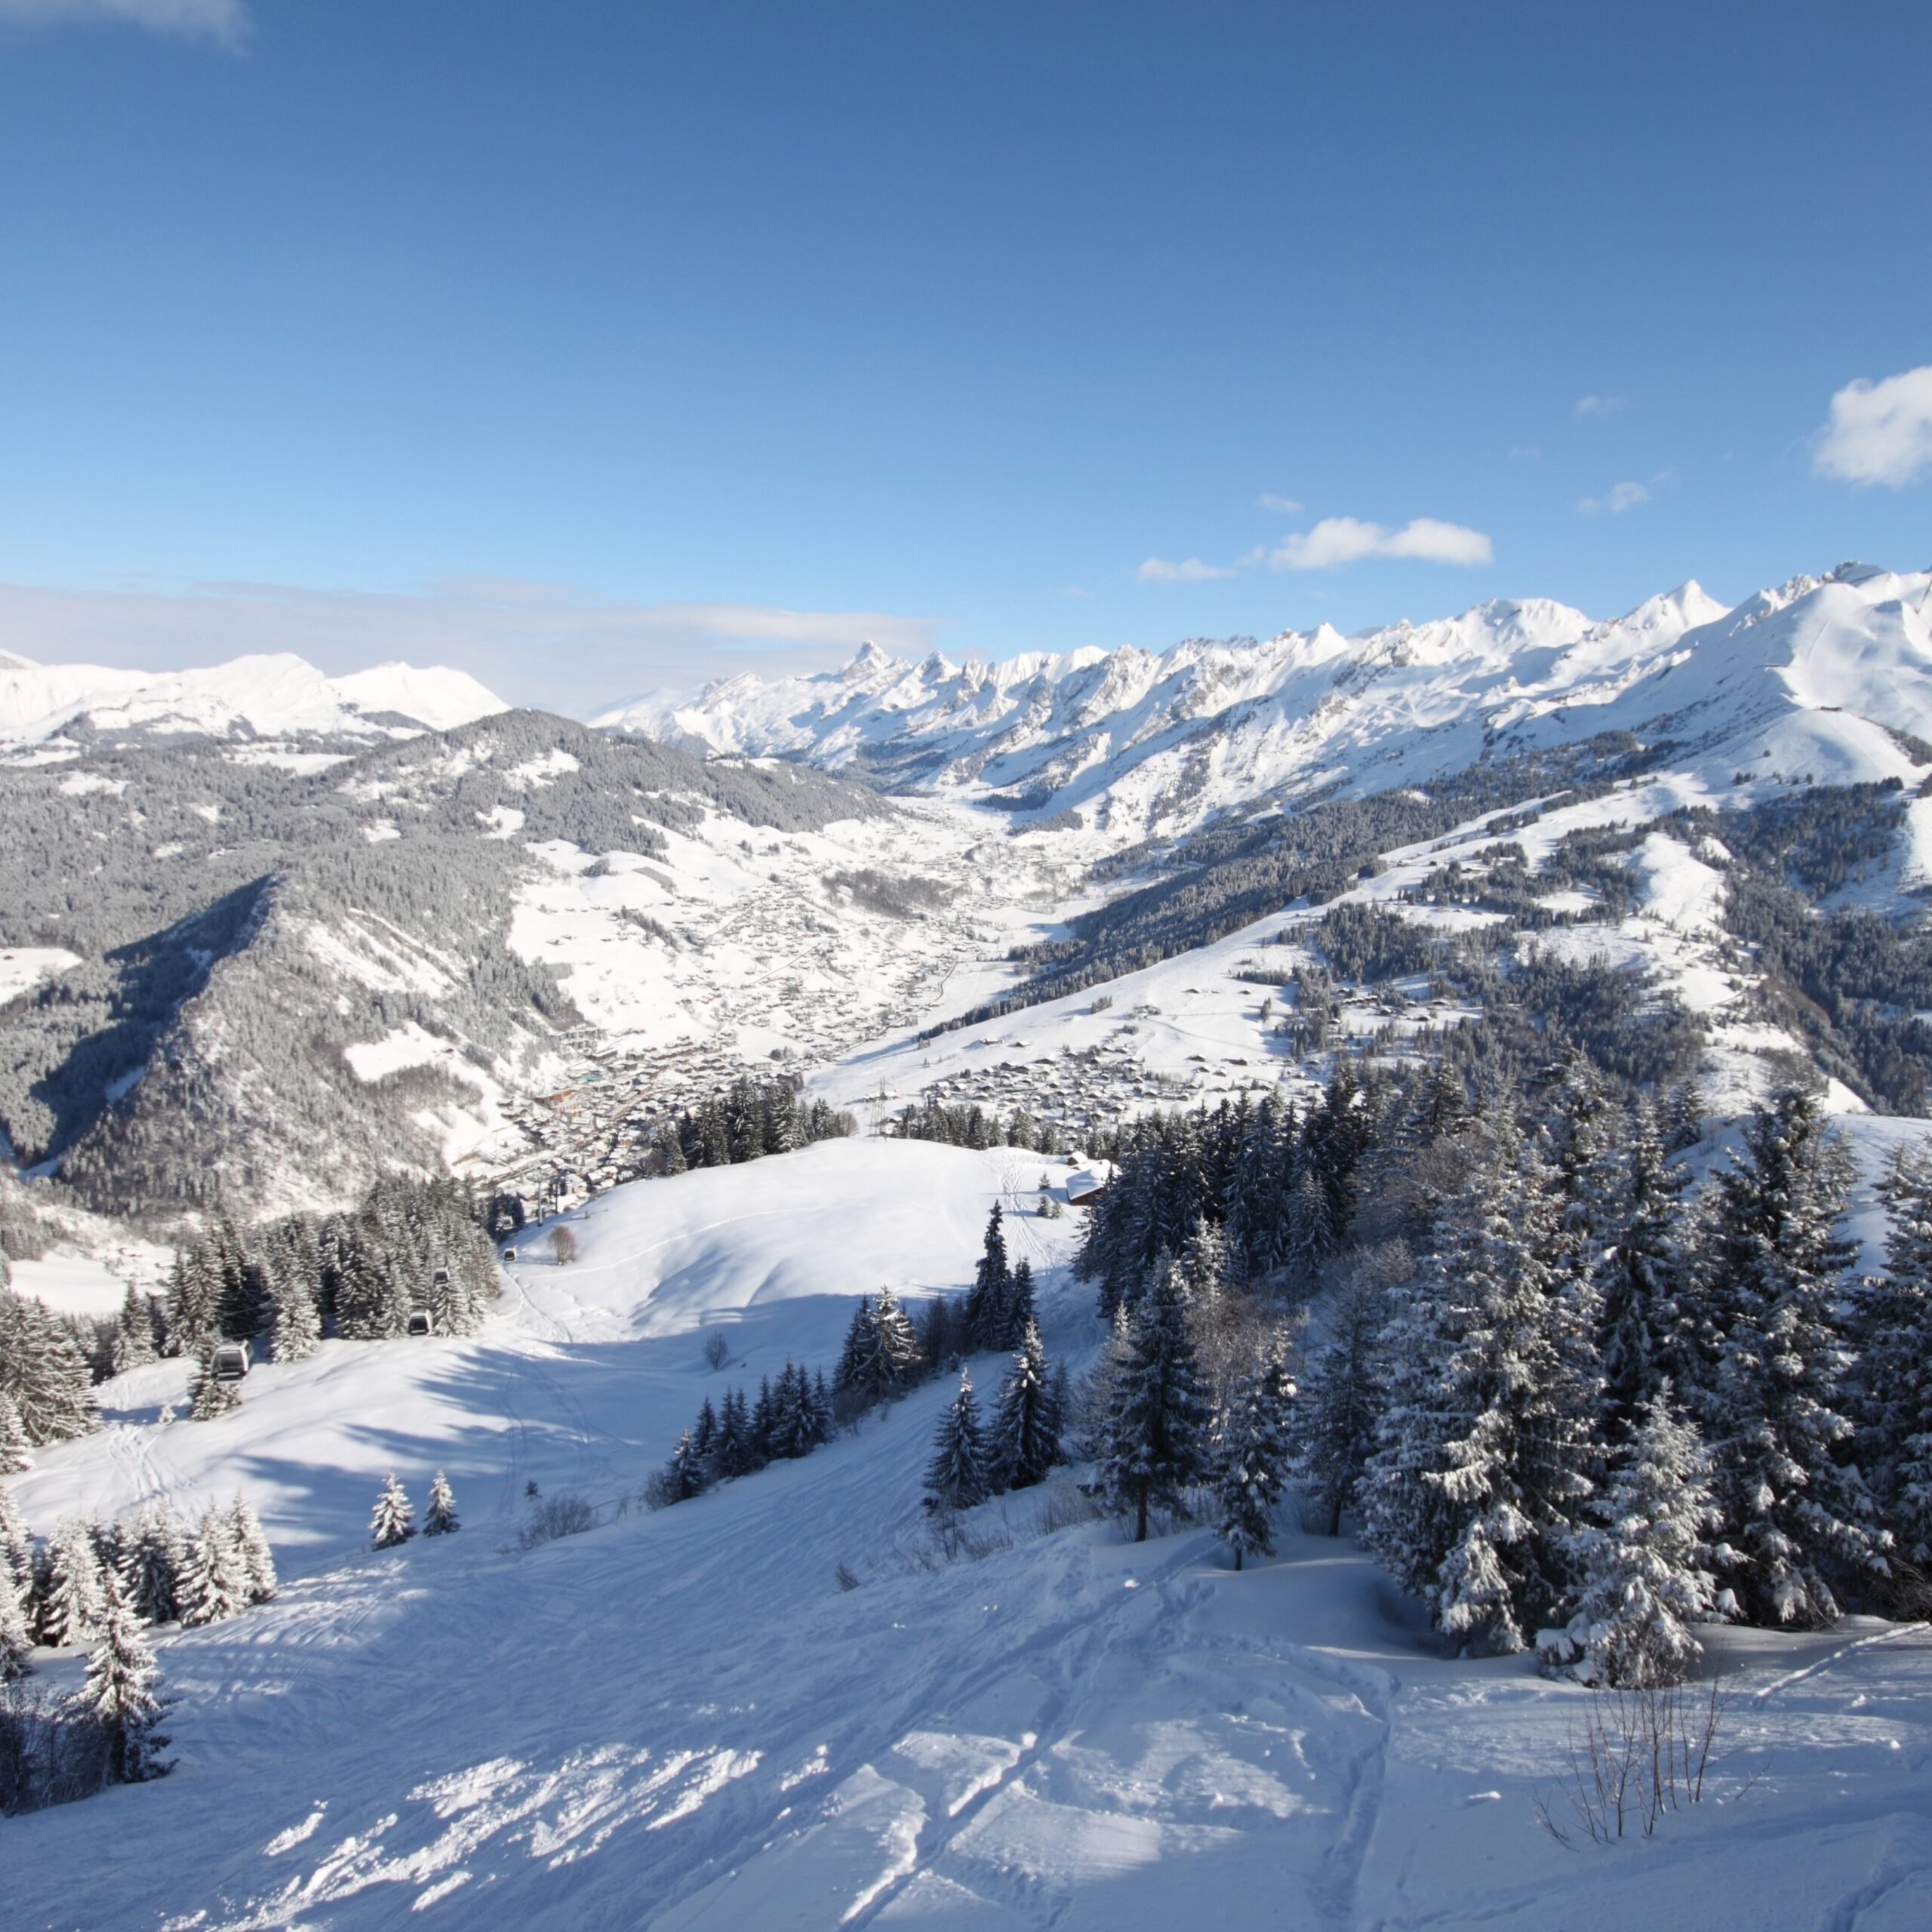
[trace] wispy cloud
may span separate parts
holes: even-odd
[[[1298,514],[1304,506],[1300,501],[1275,494],[1263,492],[1258,500],[1260,506],[1281,515],[1290,515]]]
[[[869,640],[892,652],[916,655],[929,647],[934,626],[928,619],[874,611],[814,611],[728,601],[640,603],[602,598],[568,586],[521,580],[462,579],[408,592],[331,592],[280,585],[218,584],[82,591],[0,583],[0,648],[45,662],[81,661],[160,670],[205,664],[247,653],[293,651],[336,675],[401,657],[420,663],[448,663],[471,672],[509,700],[587,715],[623,697],[647,691],[694,691],[709,680],[746,670],[795,672],[830,667]]]
[[[38,27],[122,23],[166,35],[210,39],[231,47],[239,45],[247,37],[250,23],[245,0],[0,0],[0,26]]]
[[[1832,397],[1829,422],[1817,434],[1813,463],[1814,474],[1830,479],[1901,488],[1932,472],[1932,365],[1920,366],[1878,381],[1855,379]]]
[[[1537,446],[1518,445],[1512,447],[1509,452],[1512,459],[1529,460],[1540,460],[1542,454],[1541,448]]]
[[[1236,574],[1232,568],[1210,565],[1195,557],[1174,561],[1151,556],[1140,564],[1134,574],[1140,582],[1198,583],[1229,577]]]
[[[1474,529],[1434,518],[1420,518],[1395,529],[1350,516],[1323,518],[1307,532],[1287,535],[1278,546],[1257,556],[1276,570],[1321,570],[1339,568],[1367,558],[1406,558],[1463,566],[1484,565],[1494,560],[1493,545],[1488,535]]]
[[[1651,492],[1647,485],[1634,480],[1616,483],[1604,497],[1580,499],[1577,507],[1583,513],[1592,515],[1600,513],[1618,514],[1650,501]]]
[[[1631,407],[1629,398],[1620,395],[1589,394],[1581,397],[1574,405],[1574,414],[1579,417],[1606,417],[1626,411]]]
[[[1580,512],[1587,515],[1618,514],[1650,502],[1656,492],[1675,485],[1678,474],[1674,468],[1657,472],[1645,482],[1633,480],[1617,482],[1601,497],[1580,498],[1577,506]]]

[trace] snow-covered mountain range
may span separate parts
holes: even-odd
[[[291,653],[248,655],[215,666],[161,673],[95,666],[42,664],[14,653],[0,650],[0,750],[56,755],[85,747],[195,737],[248,740],[324,738],[369,740],[452,728],[509,708],[477,680],[459,669],[390,663],[333,679]]]
[[[1691,581],[1607,623],[1550,600],[1491,601],[1451,618],[1344,635],[1327,626],[1262,640],[1187,641],[1161,654],[1130,648],[983,663],[897,660],[868,645],[841,670],[771,681],[749,674],[714,684],[690,703],[644,702],[606,714],[597,723],[697,751],[783,756],[866,774],[894,789],[988,800],[1038,817],[1081,808],[1121,838],[1184,829],[1226,807],[1330,786],[1369,792],[1419,782],[1509,750],[1546,747],[1615,730],[1675,743],[1684,762],[1726,779],[1730,766],[1763,762],[1828,783],[1873,780],[1910,771],[1894,734],[1932,737],[1932,577],[1847,564],[1823,579],[1802,576],[1727,608]]]

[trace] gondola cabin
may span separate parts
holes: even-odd
[[[504,1248],[502,1252],[501,1259],[505,1264],[511,1264],[515,1263],[517,1258],[517,1251],[513,1245]]]
[[[434,1334],[433,1318],[430,1312],[424,1309],[417,1309],[411,1312],[408,1318],[407,1334],[410,1337],[429,1337]]]
[[[224,1383],[238,1382],[245,1377],[251,1364],[249,1346],[246,1341],[222,1344],[214,1350],[211,1363],[211,1373],[215,1381]]]

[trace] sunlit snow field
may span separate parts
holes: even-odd
[[[829,1367],[858,1293],[964,1287],[992,1201],[1006,1202],[1013,1244],[1044,1272],[1048,1346],[1080,1360],[1098,1340],[1086,1293],[1064,1275],[1078,1222],[1029,1219],[1039,1158],[863,1140],[617,1190],[574,1220],[581,1259],[519,1263],[489,1329],[474,1340],[327,1345],[312,1362],[257,1371],[235,1418],[157,1426],[180,1371],[163,1364],[105,1391],[114,1419],[95,1438],[47,1451],[17,1487],[37,1527],[82,1503],[111,1511],[158,1491],[181,1504],[245,1484],[269,1523],[288,1581],[275,1606],[160,1641],[180,1767],[169,1780],[0,1825],[0,1924],[29,1928],[488,1927],[1130,1928],[1214,1922],[1376,1927],[1918,1928],[1932,1912],[1932,1644],[1924,1631],[1856,1620],[1820,1638],[1737,1633],[1721,1645],[1737,1694],[1714,1802],[1669,1819],[1657,1838],[1579,1853],[1554,1844],[1531,1808],[1560,1768],[1579,1690],[1542,1681],[1524,1660],[1452,1663],[1435,1655],[1417,1612],[1349,1543],[1285,1534],[1278,1557],[1237,1576],[1202,1532],[1131,1546],[1092,1521],[1041,1534],[1034,1494],[986,1506],[990,1555],[934,1564],[918,1497],[942,1387],[931,1387],[826,1448],[660,1514],[617,1513],[706,1394],[796,1358]],[[435,1467],[448,1469],[465,1523],[456,1537],[374,1555],[361,1548],[377,1483],[393,1466],[417,1498]],[[597,1530],[523,1554],[508,1549],[530,1481],[601,1504]],[[734,1359],[713,1374],[700,1352],[709,1327],[724,1327]]]

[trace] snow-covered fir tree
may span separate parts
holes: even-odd
[[[1355,1508],[1356,1491],[1374,1448],[1383,1400],[1383,1371],[1379,1351],[1381,1334],[1389,1318],[1388,1287],[1373,1266],[1360,1266],[1345,1275],[1320,1312],[1318,1328],[1297,1373],[1297,1396],[1289,1412],[1285,1429],[1290,1469],[1330,1536],[1339,1535],[1344,1513]]]
[[[1280,1500],[1287,1451],[1284,1427],[1294,1392],[1283,1359],[1275,1355],[1263,1364],[1237,1387],[1228,1411],[1218,1420],[1214,1453],[1214,1487],[1217,1533],[1229,1549],[1239,1571],[1247,1555],[1272,1554],[1275,1512]]]
[[[6,1483],[0,1481],[0,1568],[11,1575],[24,1592],[32,1586],[34,1545],[14,1495]]]
[[[958,1393],[941,1415],[936,1433],[934,1452],[925,1475],[928,1507],[941,1510],[969,1509],[986,1500],[989,1491],[986,1448],[981,1435],[976,1402],[969,1371],[962,1368]]]
[[[834,1392],[863,1406],[900,1395],[918,1380],[921,1361],[919,1341],[910,1321],[889,1286],[881,1289],[875,1301],[863,1299],[848,1334],[834,1380]]]
[[[1721,1592],[1711,1538],[1721,1519],[1712,1495],[1710,1460],[1694,1426],[1677,1411],[1667,1381],[1637,1410],[1635,1429],[1603,1494],[1588,1506],[1593,1521],[1572,1534],[1569,1548],[1577,1577],[1577,1605],[1563,1641],[1589,1681],[1610,1685],[1666,1684],[1683,1681],[1703,1651],[1692,1629],[1718,1616]]]
[[[147,1297],[131,1285],[127,1289],[116,1322],[111,1354],[111,1366],[116,1374],[153,1361],[156,1358],[152,1311]]]
[[[1605,1424],[1614,1438],[1628,1432],[1639,1408],[1668,1377],[1696,1377],[1701,1358],[1694,1312],[1684,1306],[1684,1195],[1690,1179],[1685,1170],[1669,1156],[1656,1110],[1647,1100],[1639,1100],[1630,1113],[1610,1195],[1610,1243],[1599,1264],[1599,1352],[1604,1380]]]
[[[228,1529],[245,1576],[248,1601],[251,1605],[261,1605],[274,1601],[277,1593],[278,1580],[272,1549],[255,1510],[242,1493],[236,1493],[228,1513]]]
[[[192,1541],[177,1587],[180,1620],[185,1626],[196,1627],[226,1620],[248,1607],[251,1580],[246,1559],[236,1540],[231,1513],[211,1502],[204,1512]]]
[[[1862,1285],[1852,1304],[1851,1337],[1858,1351],[1847,1404],[1856,1425],[1856,1460],[1874,1491],[1882,1520],[1894,1537],[1899,1558],[1921,1575],[1932,1567],[1932,1160],[1901,1149],[1882,1189],[1888,1216],[1885,1272]]]
[[[429,1491],[422,1534],[426,1537],[438,1536],[457,1531],[460,1525],[453,1493],[443,1470],[436,1470]],[[701,1459],[694,1459],[701,1468]]]
[[[1097,1487],[1114,1508],[1132,1513],[1136,1542],[1146,1540],[1150,1508],[1178,1506],[1186,1490],[1204,1478],[1211,1469],[1211,1407],[1199,1386],[1184,1302],[1173,1265],[1158,1265],[1148,1287],[1131,1309],[1124,1333],[1124,1347],[1112,1371],[1106,1413],[1100,1422]]]
[[[1853,1427],[1837,1404],[1850,1353],[1838,1322],[1841,1275],[1853,1251],[1835,1232],[1854,1182],[1851,1159],[1814,1094],[1789,1090],[1745,1124],[1743,1152],[1719,1177],[1712,1241],[1701,1284],[1720,1330],[1716,1362],[1698,1417],[1715,1462],[1723,1537],[1742,1558],[1736,1586],[1750,1621],[1804,1629],[1827,1626],[1840,1615],[1839,1590],[1884,1575],[1883,1534],[1860,1475],[1838,1459]]]
[[[1006,1352],[1017,1349],[1026,1328],[1035,1321],[1036,1287],[1031,1261],[1023,1257],[1012,1266],[1003,1306],[1003,1316],[999,1347]]]
[[[44,1588],[40,1593],[39,1622],[41,1639],[51,1647],[66,1647],[89,1641],[98,1626],[104,1601],[103,1580],[89,1522],[79,1516],[69,1516],[57,1524],[47,1547],[47,1570]]]
[[[175,1620],[180,1614],[179,1595],[189,1556],[187,1539],[179,1523],[165,1503],[150,1503],[143,1507],[133,1531],[125,1542],[119,1572],[124,1598],[145,1623],[159,1624]]]
[[[371,1549],[381,1550],[399,1546],[415,1535],[413,1509],[394,1471],[387,1475],[373,1511],[371,1524]]]
[[[989,1459],[991,1487],[1000,1492],[1038,1484],[1061,1459],[1062,1416],[1059,1398],[1035,1323],[1029,1318],[997,1395],[989,1431]]]
[[[170,1767],[158,1755],[169,1740],[158,1728],[165,1705],[155,1692],[159,1676],[152,1654],[142,1636],[139,1618],[122,1598],[118,1582],[110,1576],[105,1583],[98,1641],[90,1655],[78,1705],[106,1732],[109,1783],[137,1783],[163,1775]]]
[[[66,1326],[40,1302],[0,1284],[0,1395],[11,1399],[28,1447],[37,1447],[86,1434],[99,1425],[88,1363]]]
[[[1589,1493],[1598,1392],[1592,1337],[1555,1266],[1561,1254],[1549,1181],[1533,1152],[1506,1121],[1493,1124],[1482,1158],[1438,1212],[1432,1251],[1417,1278],[1398,1292],[1381,1351],[1389,1367],[1389,1390],[1363,1494],[1365,1540],[1394,1577],[1428,1601],[1438,1627],[1464,1651],[1487,1655],[1517,1651],[1554,1613],[1564,1594],[1567,1536]]]
[[[25,1472],[32,1466],[32,1454],[17,1406],[11,1394],[0,1391],[0,1477]]]
[[[961,1316],[971,1349],[975,1352],[999,1349],[1004,1343],[1007,1327],[1007,1300],[1009,1291],[1010,1269],[1002,1228],[1002,1209],[997,1201],[992,1209],[972,1286],[965,1298]]]
[[[14,1681],[29,1674],[32,1641],[27,1616],[25,1592],[9,1564],[0,1564],[0,1686]]]
[[[705,1491],[709,1480],[705,1460],[695,1447],[692,1430],[684,1430],[663,1469],[652,1478],[645,1491],[646,1500],[655,1508],[691,1500]],[[436,1534],[432,1521],[425,1524],[424,1534]]]

